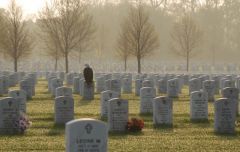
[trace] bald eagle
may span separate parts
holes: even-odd
[[[83,72],[85,80],[87,84],[87,85],[91,85],[93,82],[93,72],[92,68],[89,68],[91,67],[87,64],[86,64]]]

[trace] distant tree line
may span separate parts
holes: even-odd
[[[18,63],[28,57],[32,52],[46,55],[54,61],[54,68],[57,72],[60,60],[64,59],[65,68],[65,72],[70,72],[69,63],[77,56],[80,62],[83,52],[91,51],[95,53],[97,58],[104,56],[114,55],[123,61],[124,70],[127,71],[128,59],[132,57],[136,58],[137,72],[141,73],[142,63],[142,59],[148,56],[155,56],[164,51],[183,58],[186,62],[186,71],[189,71],[190,63],[191,59],[201,52],[207,52],[212,59],[212,64],[215,64],[215,59],[218,53],[222,51],[239,51],[240,47],[240,20],[239,16],[240,10],[240,1],[216,0],[206,0],[208,1],[192,0],[177,1],[169,0],[122,0],[117,3],[113,1],[99,0],[51,0],[46,5],[36,16],[36,21],[33,25],[38,28],[33,28],[35,32],[30,31],[28,23],[21,8],[16,2],[16,0],[11,0],[7,9],[1,9],[0,14],[0,51],[6,59],[12,62],[14,71],[18,71]],[[44,50],[40,53],[32,50],[40,47]]]

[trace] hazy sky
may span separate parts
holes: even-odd
[[[32,14],[38,12],[45,4],[46,1],[49,1],[47,0],[17,0],[17,3],[22,6],[24,13],[29,14],[27,15]],[[7,8],[9,4],[10,0],[0,0],[0,7],[5,8]]]

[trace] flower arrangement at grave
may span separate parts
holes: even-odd
[[[126,127],[127,131],[132,132],[141,132],[144,127],[144,121],[142,119],[136,118],[133,118],[129,119]]]
[[[20,134],[24,134],[29,127],[30,127],[32,123],[24,113],[20,113],[20,115],[16,121],[15,122],[15,126],[17,130]]]

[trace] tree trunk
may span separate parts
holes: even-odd
[[[68,58],[68,53],[65,53],[65,72],[68,73],[69,71],[69,70],[68,67],[69,69],[68,64],[69,64],[68,61],[69,63]]]
[[[213,46],[212,51],[212,66],[215,66],[215,48]]]
[[[58,59],[56,57],[55,61],[55,65],[54,70],[57,71],[58,69]]]
[[[17,72],[18,70],[18,61],[16,57],[14,60],[14,72]]]
[[[80,66],[81,63],[81,50],[79,50],[78,55],[78,62]]]
[[[137,57],[138,67],[138,72],[140,75],[141,71],[141,57]]]
[[[127,59],[125,59],[124,64],[124,70],[126,73],[127,69]]]
[[[187,72],[189,72],[189,53],[187,53]]]

